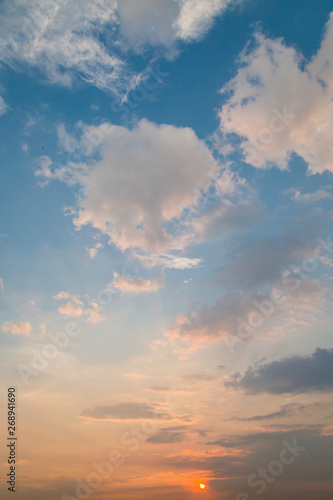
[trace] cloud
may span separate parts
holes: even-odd
[[[98,311],[99,306],[97,302],[92,302],[94,303],[91,303],[89,308],[86,308],[83,312],[86,318],[87,322],[92,324],[96,324],[106,319],[105,317],[100,314],[99,309]]]
[[[86,249],[91,259],[93,259],[95,258],[97,254],[99,249],[102,248],[103,248],[103,244],[99,242],[89,249],[86,245]]]
[[[193,351],[206,347],[213,343],[223,339],[228,343],[235,339],[241,344],[264,331],[264,335],[279,334],[284,333],[290,328],[294,329],[298,324],[304,326],[314,322],[320,307],[324,305],[326,288],[316,280],[310,279],[303,281],[299,278],[288,278],[293,285],[293,290],[279,282],[273,287],[270,295],[261,292],[251,291],[239,291],[232,293],[226,293],[211,306],[205,304],[196,308],[190,308],[187,313],[178,315],[168,329],[164,332],[176,352],[186,355]],[[271,304],[269,314],[264,308],[269,300]],[[276,297],[277,301],[273,303],[272,297]]]
[[[183,432],[165,429],[158,432],[150,437],[146,440],[147,443],[158,444],[171,444],[180,443],[184,441],[187,435]]]
[[[294,198],[297,202],[304,203],[315,203],[319,202],[323,200],[332,199],[332,194],[329,192],[323,189],[318,189],[318,190],[311,193],[301,193],[300,191],[296,190],[294,194]]]
[[[155,0],[142,0],[138,2],[134,0],[120,0],[119,5],[120,32],[134,50],[141,51],[148,45],[155,46],[162,45],[170,49],[174,44],[176,34],[173,25],[176,20],[179,13],[179,2],[172,0],[160,0],[157,5]]]
[[[56,300],[70,299],[68,303],[59,306],[58,310],[61,315],[65,315],[71,317],[80,317],[83,312],[82,304],[83,305],[82,301],[77,297],[68,293],[69,292],[62,291],[52,297]]]
[[[290,266],[296,264],[306,257],[312,257],[314,250],[309,244],[304,242],[299,235],[295,233],[284,236],[274,236],[263,239],[254,239],[252,235],[230,250],[223,258],[226,265],[217,272],[217,281],[226,289],[235,289],[239,287],[243,289],[255,288],[267,284],[274,285],[284,271],[288,270]]]
[[[0,275],[0,287],[3,291],[4,287],[4,282],[2,277]]]
[[[177,54],[176,43],[179,39],[184,42],[191,42],[199,40],[206,34],[213,24],[215,19],[225,11],[229,5],[239,4],[240,2],[233,0],[159,0],[158,4],[155,0],[142,0],[138,2],[134,0],[120,0],[118,5],[120,34],[125,38],[125,42],[139,52],[148,46],[164,46],[167,50],[167,54]]]
[[[142,51],[150,47],[164,47],[169,55],[177,55],[177,41],[194,41],[200,38],[209,30],[216,16],[222,13],[229,4],[239,3],[232,0],[146,0],[63,0],[36,0],[32,3],[25,0],[6,0],[1,4],[0,31],[0,60],[18,72],[25,67],[30,66],[39,70],[49,83],[70,86],[79,81],[83,81],[100,89],[124,96],[140,79],[140,75],[134,74],[126,63],[128,50]]]
[[[313,174],[333,171],[331,131],[333,126],[333,58],[331,49],[333,38],[333,14],[331,14],[320,49],[309,62],[305,62],[302,56],[294,48],[286,46],[281,39],[273,40],[265,37],[260,33],[256,33],[253,42],[248,44],[240,56],[240,67],[236,75],[222,90],[228,99],[218,114],[221,120],[221,131],[227,136],[234,133],[242,138],[242,147],[247,162],[258,168],[266,168],[275,164],[282,169],[286,169],[291,154],[295,153],[303,158],[308,164],[308,172]]]
[[[79,317],[84,316],[87,322],[93,324],[97,324],[105,319],[98,310],[99,306],[97,302],[93,302],[89,304],[89,307],[86,307],[82,301],[76,296],[69,293],[70,292],[62,291],[52,297],[56,300],[68,300],[70,301],[58,307],[58,311],[61,315],[65,315],[71,317]]]
[[[268,420],[272,420],[278,418],[293,416],[298,413],[303,412],[306,408],[306,406],[296,403],[290,403],[288,404],[282,405],[278,411],[270,413],[263,415],[257,415],[250,417],[246,417],[240,418],[236,417],[231,420],[235,420],[245,422],[257,421]]]
[[[239,373],[233,375],[231,379],[225,382],[225,387],[237,390],[243,390],[248,394],[268,393],[273,394],[278,394],[299,392],[328,391],[332,389],[333,385],[333,372],[332,368],[333,358],[333,349],[323,349],[317,348],[315,352],[309,356],[294,356],[286,358],[264,365],[254,368],[250,366],[242,377]]]
[[[125,402],[114,405],[106,406],[96,406],[95,408],[84,410],[80,416],[94,419],[113,420],[123,420],[130,419],[128,420],[149,419],[167,419],[168,417],[159,406],[149,403],[145,403]]]
[[[201,258],[190,258],[168,253],[169,254],[159,254],[145,255],[141,255],[137,253],[133,253],[133,256],[139,260],[146,268],[151,268],[155,266],[160,266],[164,268],[184,270],[185,269],[191,269],[199,266],[203,262]]]
[[[186,225],[181,219],[184,211],[190,212],[199,203],[202,193],[210,186],[220,167],[203,141],[199,140],[191,128],[179,128],[169,125],[156,125],[144,119],[131,130],[120,126],[105,124],[98,127],[87,127],[85,133],[95,141],[95,149],[100,152],[101,158],[92,164],[72,163],[64,167],[52,168],[49,158],[40,158],[36,175],[47,180],[59,179],[71,184],[77,183],[81,189],[75,210],[74,223],[77,229],[89,225],[109,236],[111,242],[123,251],[131,248],[155,254],[164,254],[166,250],[183,246],[186,239]]]
[[[3,2],[1,20],[0,54],[2,62],[18,71],[27,64],[40,70],[49,82],[69,86],[75,81],[80,79],[101,89],[118,93],[128,86],[132,76],[123,61],[116,56],[111,43],[106,47],[101,40],[101,36],[110,30],[117,23],[116,2],[107,0],[66,0],[61,2],[52,0],[37,0],[32,3],[25,0],[11,0]]]
[[[6,113],[7,107],[5,102],[1,96],[0,97],[0,116]]]
[[[187,41],[200,39],[211,27],[216,17],[224,12],[229,5],[234,5],[240,3],[233,0],[181,0],[181,10],[175,24],[177,36],[183,40]]]
[[[31,332],[31,326],[29,322],[20,322],[14,323],[11,321],[6,321],[2,326],[2,331],[6,333],[9,333],[13,335],[18,335],[22,334],[24,335],[29,336]]]
[[[164,286],[164,278],[163,276],[154,280],[146,280],[142,278],[136,278],[134,279],[114,273],[114,279],[110,286],[119,290],[120,290],[122,294],[131,293],[154,292],[158,290]]]

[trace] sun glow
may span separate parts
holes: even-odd
[[[205,489],[206,485],[202,483],[201,482],[199,486],[200,488],[201,489]]]

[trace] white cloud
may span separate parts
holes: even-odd
[[[78,80],[82,80],[101,89],[124,95],[134,85],[138,75],[131,72],[125,61],[128,49],[141,51],[150,46],[166,47],[168,53],[177,54],[176,40],[193,41],[203,36],[211,26],[215,17],[224,11],[227,5],[237,3],[242,0],[66,0],[6,0],[1,4],[0,29],[0,60],[14,69],[19,71],[25,64],[39,69],[49,82],[69,86]]]
[[[69,293],[70,292],[62,291],[52,297],[56,300],[69,300],[66,303],[59,306],[58,311],[61,315],[64,315],[70,317],[79,317],[84,316],[87,322],[92,324],[96,324],[105,319],[100,313],[98,309],[98,302],[93,302],[89,304],[89,307],[86,307],[82,301],[76,296]]]
[[[42,70],[49,82],[70,86],[78,77],[99,88],[117,92],[127,86],[130,76],[125,64],[108,50],[99,39],[100,34],[113,29],[117,21],[116,0],[108,0],[37,0],[30,2],[26,0],[10,0],[3,2],[1,7],[2,13],[0,24],[0,57],[2,61],[15,69],[19,69],[22,65],[27,64]]]
[[[67,133],[66,129],[64,124],[59,124],[57,127],[58,145],[64,150],[68,152],[74,152],[78,145],[78,144],[74,137]]]
[[[242,146],[247,161],[258,168],[268,167],[274,164],[283,169],[287,168],[289,158],[292,153],[296,153],[308,163],[309,173],[321,173],[326,170],[333,171],[333,149],[331,135],[333,124],[333,57],[332,53],[333,25],[333,15],[331,15],[320,50],[309,63],[305,65],[301,55],[294,48],[288,47],[280,40],[267,39],[260,33],[255,36],[255,45],[247,45],[240,58],[240,67],[235,77],[221,90],[230,96],[220,111],[221,129],[224,134],[236,133],[243,139]]]
[[[211,27],[216,17],[224,12],[229,5],[239,4],[239,1],[231,0],[159,0],[157,3],[156,0],[119,0],[118,7],[120,26],[120,32],[136,50],[141,50],[145,45],[149,44],[153,46],[161,45],[169,49],[175,48],[175,42],[179,39],[188,42],[194,41],[200,39]]]
[[[11,321],[6,321],[2,326],[2,331],[6,333],[9,333],[13,335],[18,335],[22,334],[28,336],[30,335],[31,330],[31,326],[29,322],[20,322],[14,323]]]
[[[3,291],[4,288],[4,284],[3,279],[0,275],[0,287]]]
[[[140,3],[136,0],[120,0],[119,4],[120,32],[136,50],[142,50],[148,44],[153,46],[162,45],[169,47],[173,45],[176,34],[173,26],[178,16],[180,7],[177,1],[173,0],[159,0],[158,3],[154,0],[140,0]]]
[[[154,280],[146,280],[142,278],[130,278],[126,276],[119,275],[118,273],[114,273],[114,279],[110,286],[119,290],[124,294],[130,293],[155,292],[164,286],[164,280],[163,276]]]
[[[7,108],[6,104],[1,96],[0,97],[0,116],[6,113]]]
[[[197,267],[202,263],[202,258],[190,258],[168,253],[164,254],[141,255],[137,253],[134,253],[133,256],[139,260],[145,267],[150,268],[157,266],[160,266],[164,268],[184,270],[185,269],[189,269]]]
[[[179,15],[175,23],[176,31],[178,37],[186,41],[195,40],[201,38],[211,27],[214,21],[215,17],[219,15],[230,5],[240,3],[234,0],[180,0],[181,8]]]
[[[90,164],[79,163],[53,169],[49,157],[40,157],[36,175],[47,180],[58,178],[70,184],[77,183],[81,188],[75,211],[74,223],[78,230],[88,224],[109,236],[111,242],[123,251],[132,248],[140,249],[151,253],[164,253],[172,248],[183,247],[186,228],[181,220],[184,210],[191,211],[200,201],[200,197],[212,182],[220,169],[205,143],[199,140],[192,129],[163,125],[158,126],[146,120],[141,120],[133,130],[118,126],[106,124],[97,127],[88,127],[83,134],[96,138],[95,149],[99,147],[101,157]]]
[[[314,203],[319,202],[326,199],[332,199],[332,194],[327,191],[323,189],[320,189],[316,191],[311,193],[301,193],[301,192],[297,190],[294,194],[294,199],[299,202],[304,203]]]

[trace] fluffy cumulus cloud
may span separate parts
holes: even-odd
[[[146,280],[142,278],[130,278],[126,276],[119,275],[118,273],[114,273],[114,279],[111,285],[114,288],[118,289],[122,294],[131,293],[154,292],[158,290],[165,285],[163,276],[154,280]]]
[[[70,86],[79,78],[101,89],[123,94],[133,86],[139,76],[131,73],[125,61],[127,49],[143,50],[150,46],[161,46],[166,48],[168,52],[175,54],[177,40],[193,41],[201,37],[211,26],[215,17],[224,11],[229,4],[238,3],[238,0],[145,0],[134,0],[36,0],[32,2],[25,0],[6,0],[1,4],[0,29],[0,60],[16,70],[27,64],[40,70],[49,82]]]
[[[76,206],[73,210],[75,227],[79,229],[88,224],[109,237],[109,241],[123,251],[132,249],[138,259],[145,260],[144,254],[150,253],[147,266],[157,264],[180,268],[197,266],[200,261],[184,260],[183,255],[170,255],[170,250],[176,251],[199,239],[220,225],[219,236],[234,227],[247,227],[249,221],[258,216],[258,210],[252,208],[252,200],[238,203],[246,184],[236,176],[224,171],[214,158],[204,141],[199,140],[192,129],[165,125],[157,125],[144,119],[131,129],[106,123],[96,127],[86,127],[80,141],[81,149],[93,156],[97,151],[100,156],[83,161],[82,157],[64,166],[54,167],[50,159],[44,156],[37,161],[36,175],[44,182],[59,179],[71,185],[77,184],[80,188]],[[213,188],[215,202],[208,205],[208,188]],[[207,214],[215,212],[216,207],[220,207],[218,216],[212,222]]]
[[[21,335],[29,336],[31,332],[31,326],[29,322],[19,322],[15,323],[11,321],[6,321],[2,326],[2,331],[6,333],[9,333],[13,335],[18,335],[23,334]]]
[[[332,54],[333,28],[333,13],[327,24],[321,47],[310,62],[306,62],[294,48],[286,46],[281,39],[274,40],[267,38],[260,33],[256,34],[254,41],[245,48],[240,57],[240,67],[236,75],[221,91],[228,97],[220,112],[221,128],[226,137],[233,132],[241,137],[246,161],[259,168],[263,168],[275,165],[282,169],[287,168],[289,159],[292,153],[299,155],[307,162],[309,173],[321,173],[325,171],[333,171],[333,149],[331,135],[333,124],[333,58]]]
[[[225,383],[226,387],[245,390],[249,394],[267,393],[276,394],[317,391],[331,391],[333,386],[333,349],[318,349],[311,356],[293,356],[286,358],[264,365],[259,366],[255,368],[249,367],[243,376],[238,373],[234,374],[232,378]]]

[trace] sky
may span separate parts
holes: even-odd
[[[333,275],[333,1],[329,0],[93,0],[1,0],[0,5],[0,143],[1,167],[0,284],[1,392],[0,497],[11,498],[5,478],[9,471],[6,424],[8,387],[16,389],[16,496],[18,500],[130,499],[211,500],[328,500],[332,498],[333,345],[331,340]]]

